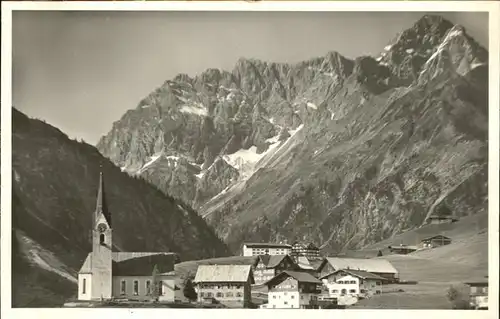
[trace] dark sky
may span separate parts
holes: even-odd
[[[13,105],[32,117],[41,118],[73,137],[81,138],[93,144],[111,129],[112,123],[120,118],[127,109],[134,108],[143,97],[167,80],[179,73],[186,73],[193,76],[208,68],[232,69],[237,59],[243,57],[279,62],[295,62],[322,55],[333,50],[351,58],[362,55],[376,55],[398,33],[409,27],[425,13],[421,12],[181,12],[157,12],[19,11],[13,13]],[[454,23],[463,25],[474,38],[487,48],[488,34],[488,13],[447,12],[442,15]]]

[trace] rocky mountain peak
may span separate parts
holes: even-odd
[[[378,57],[362,56],[351,60],[334,51],[297,63],[279,63],[240,58],[230,72],[210,68],[189,82],[187,76],[179,75],[166,87],[155,90],[145,99],[147,108],[127,113],[99,145],[99,149],[121,167],[144,167],[160,152],[166,156],[185,157],[189,162],[157,160],[139,174],[163,191],[199,207],[203,216],[218,216],[213,224],[229,242],[237,246],[244,240],[261,240],[258,222],[262,216],[270,216],[283,235],[299,233],[305,219],[315,225],[315,232],[308,237],[332,250],[348,242],[358,245],[390,236],[403,228],[421,224],[434,203],[449,195],[459,214],[465,214],[468,200],[474,207],[482,205],[481,195],[467,195],[450,187],[466,183],[482,169],[487,109],[485,93],[487,78],[477,66],[487,62],[487,53],[463,29],[438,16],[427,15],[397,36]],[[460,77],[477,72],[473,82]],[[363,234],[363,240],[353,238],[354,234]],[[446,168],[452,162],[453,169]],[[477,187],[478,194],[484,189]]]

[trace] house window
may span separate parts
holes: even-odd
[[[236,295],[236,297],[242,297],[242,293],[241,292],[237,292]]]
[[[361,289],[360,292],[362,293],[366,293],[366,290],[365,289]]]
[[[381,285],[381,283],[382,282],[378,281],[376,283],[377,286]]]
[[[286,301],[284,301],[284,305],[288,305],[288,302]]]
[[[86,292],[86,278],[83,278],[82,287],[82,294],[85,294]]]
[[[350,284],[356,284],[356,281],[352,280],[351,282],[350,280]]]
[[[228,292],[227,294],[226,292],[226,297],[233,297],[233,293],[232,292]]]
[[[134,295],[138,295],[139,293],[139,284],[137,280],[134,280],[133,285],[133,293]]]
[[[105,235],[104,234],[100,234],[100,245],[104,245],[105,241]]]
[[[338,293],[338,290],[332,290],[332,293]]]
[[[151,282],[152,281],[148,280],[146,282],[146,293],[147,295],[151,294]]]
[[[159,281],[158,284],[158,291],[159,291],[158,293],[161,297],[163,294],[163,281]]]
[[[380,290],[376,290],[376,294],[380,294],[382,292]]]
[[[200,297],[203,298],[205,294],[203,293],[205,292],[200,292]]]
[[[291,299],[294,299],[294,295],[291,295]]]
[[[121,286],[120,293],[121,295],[125,295],[126,293],[126,281],[124,280],[121,281]]]
[[[223,293],[219,292],[217,292],[216,297],[219,298],[223,297]]]
[[[348,292],[352,293],[356,293],[356,290],[354,289],[350,289],[350,291]]]

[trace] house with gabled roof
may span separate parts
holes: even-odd
[[[281,272],[285,270],[297,270],[297,265],[292,258],[288,255],[261,255],[256,258],[254,265],[254,274],[255,284],[261,284],[269,280]]]
[[[113,251],[112,235],[113,229],[111,214],[108,208],[105,193],[103,176],[101,171],[96,207],[92,220],[92,250],[87,256],[78,273],[78,300],[90,301],[95,300],[125,299],[132,300],[144,300],[157,299],[161,301],[174,302],[176,291],[174,265],[180,261],[177,254],[166,252],[119,252]]]
[[[325,257],[318,269],[319,278],[339,270],[362,270],[379,276],[385,279],[384,283],[398,282],[399,278],[399,271],[387,260],[379,258],[371,258],[367,259],[363,258],[349,258],[329,257]]]
[[[339,298],[348,295],[362,298],[366,298],[376,294],[380,294],[382,291],[382,282],[386,279],[382,277],[365,271],[348,269],[343,269],[341,270],[337,270],[319,278],[328,289],[329,296]]]
[[[433,248],[451,244],[452,241],[451,238],[447,237],[443,235],[436,235],[434,236],[428,237],[421,240],[420,246],[424,248]]]
[[[208,300],[216,302],[232,308],[248,308],[251,304],[251,285],[254,284],[252,265],[199,265],[193,283],[195,284],[199,302],[205,302]]]
[[[268,303],[267,308],[273,308],[277,309],[282,308],[309,309],[318,308],[318,298],[322,290],[322,282],[310,274],[305,272],[291,271],[284,271],[265,283],[268,288]]]

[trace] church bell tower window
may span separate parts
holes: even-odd
[[[100,234],[100,245],[104,245],[105,243],[105,236],[104,234]]]

